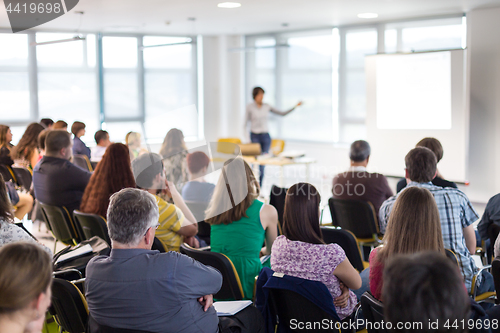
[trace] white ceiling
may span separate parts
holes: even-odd
[[[166,34],[202,34],[206,35],[227,34],[248,34],[294,30],[351,24],[363,24],[374,22],[463,13],[479,7],[500,6],[500,0],[231,0],[240,2],[242,6],[236,9],[228,9],[218,8],[216,4],[225,0],[80,0],[77,6],[65,15],[34,29],[43,30],[57,30],[76,31],[80,25],[80,31],[124,32]],[[0,28],[9,28],[9,23],[3,2],[0,0]],[[376,19],[358,19],[357,14],[362,12],[376,12],[380,16]],[[74,11],[85,11],[81,18]],[[283,27],[282,23],[287,23],[289,27]],[[187,18],[197,18],[194,22]]]

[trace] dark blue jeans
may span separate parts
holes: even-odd
[[[270,148],[271,142],[271,138],[269,134],[270,133],[250,133],[251,142],[254,143],[259,143],[261,147],[261,153],[263,154],[268,153]],[[259,181],[261,187],[264,175],[264,168],[265,168],[263,165],[259,166],[260,174]]]

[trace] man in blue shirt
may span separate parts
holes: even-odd
[[[445,248],[452,250],[456,254],[467,290],[471,290],[472,279],[478,270],[471,253],[475,253],[476,239],[472,223],[480,219],[466,195],[458,189],[448,187],[444,188],[433,185],[431,181],[437,174],[437,162],[435,154],[429,149],[424,147],[416,147],[405,156],[407,187],[416,186],[426,188],[433,194],[439,211],[444,244]],[[379,212],[379,221],[381,233],[385,232],[390,213],[398,194],[384,201]],[[495,290],[492,275],[484,270],[482,276],[477,277],[479,285],[476,295],[486,292]]]
[[[218,332],[218,318],[215,310],[212,306],[213,300],[212,295],[218,292],[222,284],[222,276],[216,269],[204,265],[184,255],[174,252],[161,253],[151,249],[159,219],[159,212],[156,200],[152,194],[138,189],[126,188],[111,196],[107,216],[109,235],[112,242],[112,250],[110,256],[99,256],[92,259],[86,268],[86,297],[90,314],[93,320],[99,324],[115,328],[123,328],[154,332],[213,333]]]

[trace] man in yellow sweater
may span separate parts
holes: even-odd
[[[157,201],[159,209],[159,225],[154,235],[164,244],[168,251],[179,251],[180,245],[184,242],[196,246],[197,242],[194,237],[198,231],[197,221],[172,183],[165,178],[165,173],[163,163],[160,155],[151,153],[141,155],[132,161],[132,168],[136,182],[138,187],[145,190],[154,195]],[[166,196],[173,199],[174,204],[170,204],[160,196]]]

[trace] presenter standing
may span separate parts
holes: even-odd
[[[244,124],[244,132],[248,134],[248,123],[250,123],[250,141],[253,143],[260,143],[262,155],[268,153],[271,145],[271,138],[268,129],[268,122],[269,112],[279,115],[284,116],[293,111],[297,107],[303,103],[299,101],[293,108],[287,111],[280,111],[266,103],[263,103],[263,99],[265,91],[260,87],[255,87],[252,92],[252,95],[254,102],[247,105],[246,110]],[[264,175],[264,165],[259,166],[260,172],[259,180],[261,187]]]

